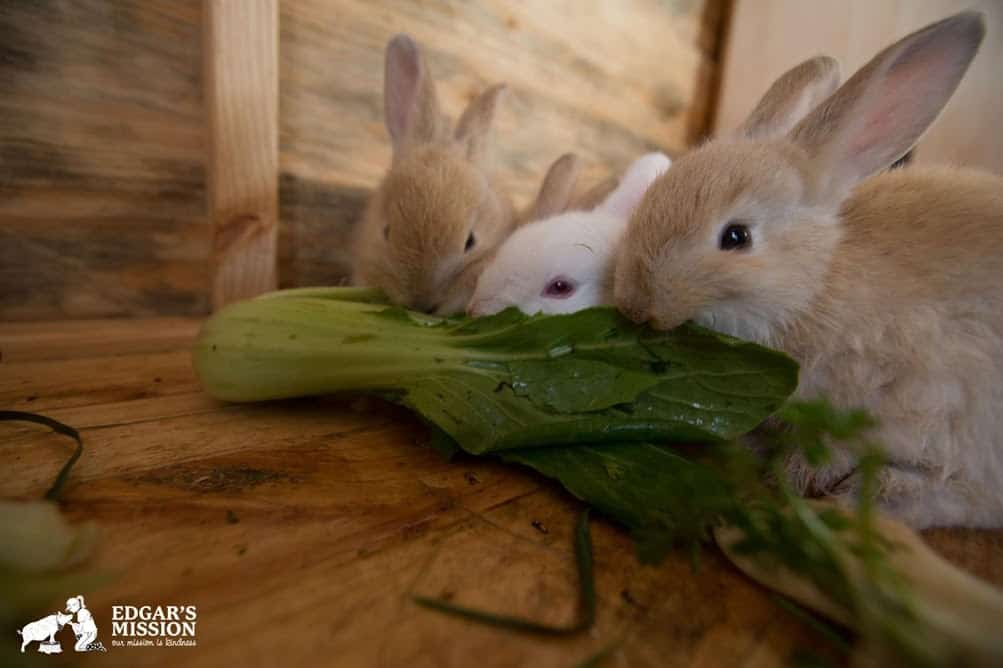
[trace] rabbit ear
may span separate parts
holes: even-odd
[[[536,221],[551,217],[566,210],[572,198],[581,168],[581,161],[579,157],[571,152],[563,155],[554,162],[548,170],[535,200],[524,218],[524,222]]]
[[[459,142],[465,145],[467,156],[473,162],[482,162],[487,156],[489,148],[490,130],[498,103],[506,89],[506,84],[498,84],[491,87],[471,102],[458,121],[455,138]]]
[[[671,161],[667,156],[661,153],[651,153],[639,158],[629,167],[618,185],[596,209],[612,214],[621,219],[629,218],[633,211],[640,202],[650,185],[669,168]]]
[[[412,38],[404,34],[399,34],[390,40],[386,47],[384,88],[385,120],[395,153],[408,143],[431,142],[440,139],[444,132],[445,123],[439,108],[435,87],[417,44]]]
[[[792,130],[789,138],[807,151],[812,160],[813,184],[816,196],[838,198],[860,180],[898,160],[910,150],[939,114],[954,92],[975,55],[985,34],[984,17],[978,12],[963,12],[915,32],[881,52]]]
[[[784,136],[799,122],[838,87],[840,78],[839,63],[831,57],[818,56],[802,63],[783,74],[768,90],[751,113],[736,132],[749,139],[771,139]]]

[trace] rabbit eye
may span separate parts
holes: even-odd
[[[720,238],[720,249],[726,251],[747,249],[752,243],[752,236],[748,227],[744,224],[731,222],[725,227]]]
[[[476,240],[474,235],[471,231],[466,240],[464,248],[465,252],[470,250],[476,245]]]
[[[544,290],[543,295],[550,298],[564,299],[569,297],[573,294],[577,287],[574,281],[565,277],[557,277],[548,283]]]

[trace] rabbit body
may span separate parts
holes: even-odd
[[[505,239],[514,227],[515,209],[490,172],[489,130],[504,86],[493,86],[472,101],[455,126],[440,112],[435,87],[417,45],[406,35],[398,35],[387,45],[385,84],[385,120],[393,145],[393,161],[367,206],[355,236],[352,284],[380,287],[393,302],[418,310],[447,314],[462,312],[473,291],[479,271],[501,241]]]
[[[976,171],[914,168],[911,172],[889,172],[864,182],[846,203],[839,219],[842,235],[809,307],[769,334],[766,341],[790,353],[803,365],[798,393],[802,397],[826,396],[840,406],[866,408],[881,421],[875,436],[892,458],[880,481],[879,498],[884,510],[917,527],[944,525],[997,526],[1003,523],[1003,352],[1003,293],[997,284],[1003,276],[1003,179]],[[803,488],[812,487],[851,497],[857,492],[852,459],[844,453],[830,466],[818,472],[799,459],[790,463],[791,477]]]
[[[880,422],[873,435],[890,456],[876,490],[881,509],[916,527],[944,525],[1002,526],[1003,520],[1003,294],[997,285],[1003,276],[1003,178],[970,170],[914,167],[871,176],[908,152],[947,102],[985,34],[981,15],[966,12],[932,25],[887,48],[838,90],[838,70],[831,58],[813,58],[780,78],[736,135],[712,142],[684,156],[652,186],[629,223],[615,269],[616,304],[631,318],[668,329],[688,320],[789,352],[801,365],[799,397],[826,397],[838,406],[867,408]],[[816,470],[798,458],[789,463],[790,476],[802,489],[820,491],[852,503],[860,483],[852,453],[837,448],[832,462]]]
[[[568,313],[594,306],[611,304],[613,300],[613,266],[616,250],[630,214],[654,179],[668,169],[672,161],[662,153],[651,153],[636,159],[613,188],[607,182],[585,194],[581,201],[594,200],[598,191],[605,191],[604,198],[590,210],[573,210],[546,217],[545,212],[563,211],[566,206],[582,206],[571,202],[576,169],[569,169],[569,156],[561,157],[551,168],[530,214],[543,217],[522,225],[502,244],[479,278],[467,312],[473,315],[488,315],[513,306],[527,313]]]

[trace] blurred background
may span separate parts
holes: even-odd
[[[511,89],[496,126],[497,167],[519,205],[528,201],[549,163],[566,150],[578,152],[589,164],[586,179],[597,180],[655,146],[676,155],[712,132],[732,129],[781,71],[820,51],[840,58],[845,77],[887,43],[926,23],[970,6],[988,13],[988,40],[942,119],[918,147],[917,161],[966,163],[1003,173],[1003,3],[998,0],[562,0],[530,1],[282,0],[279,5],[278,196],[280,287],[339,283],[349,271],[349,237],[368,195],[388,164],[391,149],[383,124],[383,48],[393,34],[407,31],[423,46],[446,113],[454,114],[487,85],[504,80]],[[207,208],[207,129],[204,88],[203,17],[201,0],[2,0],[0,8],[0,321],[149,316],[198,316],[209,312],[213,235]]]

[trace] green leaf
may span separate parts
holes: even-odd
[[[580,445],[572,447],[553,447],[506,451],[499,456],[506,461],[522,464],[558,481],[571,493],[632,530],[646,561],[654,561],[670,547],[705,540],[707,528],[735,509],[739,502],[731,484],[712,466],[680,456],[667,447],[643,443],[621,443],[605,445]]]
[[[229,306],[208,320],[195,347],[195,367],[209,393],[224,400],[257,400],[351,390],[389,393],[448,435],[463,449],[474,454],[545,445],[596,444],[653,441],[719,441],[746,433],[779,408],[797,384],[797,365],[783,354],[690,325],[663,333],[629,322],[611,308],[597,308],[560,316],[526,316],[512,309],[484,319],[439,318],[382,305],[334,299],[330,292],[258,299]]]
[[[658,384],[661,380],[654,374],[626,370],[615,365],[588,359],[568,359],[557,365],[538,360],[518,361],[507,364],[512,380],[513,391],[517,396],[526,397],[536,406],[556,413],[576,413],[596,411],[635,400],[640,393]]]

